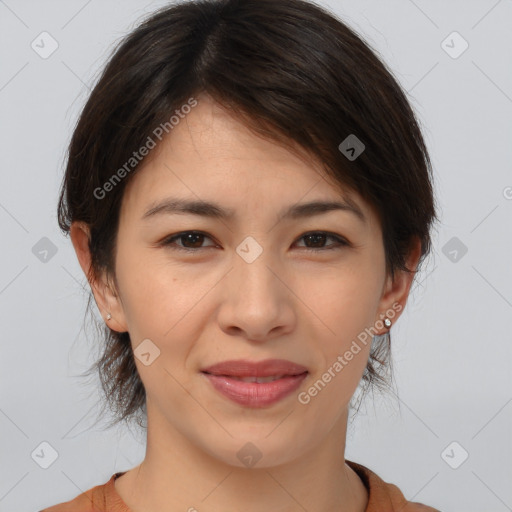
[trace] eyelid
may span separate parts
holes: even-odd
[[[344,247],[351,247],[354,245],[343,236],[333,232],[324,230],[310,230],[300,235],[297,240],[301,240],[307,236],[312,235],[324,235],[328,238],[334,239],[335,243],[327,246],[318,248],[304,247],[300,249],[304,251],[318,253],[336,249],[340,249]],[[213,245],[196,248],[187,248],[174,244],[174,240],[178,240],[183,236],[190,234],[203,235],[204,237],[214,241],[213,237],[207,233],[199,230],[186,230],[169,235],[160,241],[158,245],[164,247],[170,248],[171,250],[184,251],[188,253],[197,253],[202,250],[214,247]]]

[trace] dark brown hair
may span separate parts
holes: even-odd
[[[121,41],[111,56],[81,113],[68,148],[67,163],[58,205],[59,227],[67,234],[73,221],[84,221],[90,228],[89,244],[92,260],[89,279],[104,271],[115,280],[114,260],[120,208],[124,188],[141,165],[137,164],[103,194],[97,192],[133,157],[133,153],[155,137],[155,129],[169,122],[170,116],[191,98],[207,94],[258,134],[286,145],[295,144],[319,160],[336,183],[358,192],[377,212],[382,228],[387,270],[393,277],[397,270],[410,271],[404,263],[416,237],[421,241],[421,263],[431,248],[430,229],[436,218],[431,165],[419,125],[401,87],[374,50],[351,29],[321,6],[301,0],[200,0],[171,5],[154,13]],[[136,368],[128,332],[119,333],[104,326],[104,353],[89,371],[97,370],[109,405],[117,417],[115,423],[145,412],[145,390]],[[384,388],[388,382],[381,373],[390,366],[390,338],[387,334],[374,342],[362,382]],[[355,135],[365,146],[364,151],[352,161],[338,147],[349,135]]]

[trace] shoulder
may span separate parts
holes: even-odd
[[[396,485],[388,483],[384,483],[388,488],[389,493],[394,506],[397,511],[399,510],[402,512],[440,512],[439,510],[430,506],[417,502],[408,501],[400,490]]]
[[[441,512],[437,509],[417,502],[408,501],[400,490],[396,485],[384,481],[378,475],[368,468],[360,464],[346,460],[347,465],[356,472],[363,482],[368,491],[368,504],[365,512]]]
[[[113,487],[116,474],[115,474],[105,483],[94,487],[78,495],[72,500],[57,504],[41,510],[40,512],[117,512],[109,509],[108,498]]]

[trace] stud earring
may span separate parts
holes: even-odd
[[[391,327],[392,323],[390,319],[389,318],[385,318],[384,320],[384,324],[387,328]]]
[[[113,316],[109,313],[108,312],[106,319],[107,321],[111,319],[112,317]]]

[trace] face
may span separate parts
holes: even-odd
[[[204,452],[231,465],[243,466],[236,453],[249,441],[263,454],[260,467],[282,464],[316,447],[342,421],[368,361],[371,338],[365,328],[384,333],[381,314],[392,312],[396,321],[408,290],[407,283],[392,283],[386,274],[382,235],[376,213],[356,194],[333,183],[321,172],[319,162],[307,161],[277,144],[261,139],[204,97],[170,133],[151,161],[135,175],[126,188],[122,203],[116,255],[117,296],[96,299],[112,314],[111,329],[129,332],[134,352],[143,341],[145,356],[134,359],[147,393],[148,424],[159,425],[159,431],[176,432]],[[272,359],[288,360],[308,370],[302,377],[283,377],[271,390],[269,384],[232,382],[237,379],[208,377],[202,370],[217,363],[240,359],[255,362]],[[178,212],[163,203],[177,200],[212,202],[231,216],[214,216],[215,211]],[[345,204],[345,208],[297,210],[295,215],[285,215],[288,210],[310,202],[335,202]],[[259,396],[251,402],[246,393]],[[218,391],[215,382],[228,391]],[[277,400],[274,393],[285,394]]]

